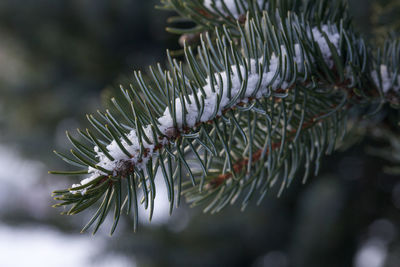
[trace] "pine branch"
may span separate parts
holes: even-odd
[[[114,208],[114,232],[123,210],[133,213],[136,231],[138,220],[138,205],[142,203],[152,217],[156,192],[155,178],[162,175],[168,192],[171,213],[175,204],[179,205],[182,194],[194,205],[206,205],[205,211],[216,212],[241,197],[243,209],[256,194],[259,203],[272,186],[280,181],[279,195],[304,168],[303,181],[311,174],[311,168],[317,175],[323,155],[333,153],[339,140],[345,135],[347,118],[351,108],[364,105],[379,108],[383,101],[388,101],[387,92],[398,94],[400,82],[396,81],[400,57],[394,60],[400,51],[398,44],[390,43],[376,59],[369,46],[352,31],[342,1],[319,1],[317,5],[312,1],[235,1],[237,13],[231,14],[229,3],[170,0],[164,2],[164,8],[174,8],[183,16],[194,20],[208,33],[201,37],[201,44],[196,48],[184,47],[185,62],[179,62],[168,54],[169,70],[163,70],[160,66],[150,69],[151,83],[146,82],[141,72],[135,72],[136,83],[129,89],[121,88],[125,103],[112,98],[113,110],[98,113],[97,117],[88,114],[88,119],[94,130],[78,131],[80,139],[67,135],[73,146],[72,157],[56,152],[65,162],[84,169],[70,172],[53,172],[54,174],[75,175],[86,174],[87,178],[67,189],[54,192],[55,199],[61,202],[54,206],[70,206],[69,215],[80,213],[100,202],[99,208],[83,231],[93,226],[95,234],[113,206]],[[247,11],[246,19],[236,20],[241,11]]]

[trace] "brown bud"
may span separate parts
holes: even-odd
[[[245,14],[241,14],[243,15],[240,15],[238,19],[239,23],[244,24],[245,23],[247,19]]]
[[[178,132],[176,128],[174,127],[170,127],[166,129],[165,133],[168,138],[173,138],[177,136],[178,134]]]

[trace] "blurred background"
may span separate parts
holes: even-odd
[[[110,227],[106,223],[96,236],[78,233],[90,217],[90,212],[75,217],[59,216],[62,210],[50,208],[55,203],[49,194],[54,190],[63,188],[77,180],[47,175],[47,169],[62,169],[67,167],[52,154],[53,149],[64,151],[70,148],[64,131],[88,126],[84,115],[101,108],[109,97],[118,91],[119,84],[130,84],[134,69],[144,69],[157,62],[165,63],[165,49],[179,49],[177,42],[179,37],[165,33],[166,20],[171,14],[153,8],[158,0],[69,0],[65,1],[43,0],[0,0],[0,266],[202,266],[331,267],[344,266],[367,267],[400,267],[400,181],[399,176],[384,174],[385,160],[366,153],[366,148],[378,141],[368,138],[358,139],[354,146],[325,158],[320,176],[313,178],[304,187],[298,180],[279,200],[272,194],[259,207],[251,206],[242,214],[235,205],[216,215],[202,214],[201,208],[190,209],[183,204],[170,218],[167,212],[167,194],[159,187],[154,221],[150,224],[146,221],[147,215],[142,211],[140,233],[133,234],[132,219],[124,217],[113,237],[108,236]],[[400,0],[350,0],[351,12],[355,18],[356,26],[369,39],[391,30],[399,30]]]

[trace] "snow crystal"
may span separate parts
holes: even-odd
[[[295,44],[293,53],[289,53],[283,45],[280,49],[280,56],[273,53],[268,62],[268,66],[264,66],[262,73],[259,73],[259,64],[264,61],[263,58],[250,60],[247,64],[247,71],[244,65],[236,66],[231,66],[229,75],[226,71],[217,73],[206,79],[206,85],[196,94],[189,95],[190,102],[182,103],[180,98],[175,98],[176,128],[173,123],[173,118],[168,107],[166,108],[162,116],[158,119],[159,129],[165,136],[160,140],[156,140],[162,145],[168,144],[168,138],[174,137],[176,129],[180,131],[185,127],[193,128],[199,123],[209,121],[222,114],[225,109],[233,107],[241,102],[248,102],[250,98],[260,98],[264,95],[268,94],[269,90],[286,89],[291,85],[287,82],[290,77],[281,77],[279,73],[290,73],[286,71],[281,71],[283,64],[289,70],[289,66],[282,63],[292,54],[292,61],[286,60],[287,63],[295,64],[300,73],[304,70],[304,56],[300,44]],[[125,170],[127,166],[133,166],[139,170],[146,170],[146,163],[158,153],[155,149],[152,130],[150,125],[143,129],[142,135],[146,135],[149,142],[142,138],[143,142],[143,150],[147,152],[140,154],[141,149],[138,135],[135,129],[126,136],[132,144],[128,144],[122,137],[120,141],[130,155],[125,155],[114,139],[106,148],[113,159],[104,154],[96,145],[95,149],[99,161],[97,165],[112,172],[115,177]],[[321,51],[324,59],[328,66],[333,67],[331,51],[326,40],[318,28],[312,28],[310,32]],[[99,170],[91,167],[87,170],[91,176],[72,186],[71,192],[85,194],[86,190],[74,190],[72,189],[89,183],[98,177],[109,175]],[[340,36],[335,28],[324,25],[320,29],[326,33],[331,43],[338,49]],[[204,100],[204,108],[202,114],[196,104],[195,98]],[[241,92],[242,83],[240,76],[248,82],[246,88]],[[184,105],[186,112],[184,121],[182,117]],[[216,105],[219,100],[220,105]],[[240,93],[239,97],[235,98]]]
[[[397,76],[397,80],[396,82],[396,77],[393,76],[396,74],[390,73],[389,73],[387,65],[380,65],[380,72],[378,76],[378,71],[374,70],[371,75],[375,83],[378,87],[381,87],[383,92],[386,93],[391,89],[395,91],[400,91],[400,75]],[[379,75],[380,75],[380,79],[379,80]]]

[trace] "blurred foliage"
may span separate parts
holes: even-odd
[[[31,154],[39,153],[46,156],[53,145],[49,140],[53,139],[57,124],[63,123],[63,118],[74,118],[69,123],[89,111],[99,107],[99,93],[105,86],[112,85],[116,86],[121,75],[130,77],[132,70],[154,62],[163,60],[168,38],[174,43],[176,38],[167,35],[163,28],[167,15],[153,9],[156,1],[123,0],[115,1],[82,1],[78,0],[64,1],[0,1],[0,83],[1,97],[0,104],[8,117],[0,137],[5,142],[14,141]]]
[[[310,180],[307,188],[296,183],[279,200],[272,196],[261,207],[252,207],[242,214],[234,207],[214,216],[204,216],[191,209],[182,208],[165,225],[143,228],[139,234],[132,234],[132,223],[125,219],[125,227],[121,227],[115,237],[110,241],[107,250],[126,254],[140,266],[248,266],[287,267],[354,266],[353,262],[364,243],[371,239],[380,239],[385,245],[387,256],[385,267],[400,267],[400,238],[398,234],[400,222],[400,186],[399,175],[383,174],[383,166],[393,166],[383,158],[369,155],[365,151],[365,147],[379,141],[371,136],[363,140],[357,139],[351,149],[328,158],[324,162],[320,178]],[[148,65],[165,59],[165,48],[177,49],[179,36],[164,33],[167,14],[153,8],[158,1],[124,0],[76,0],[62,1],[40,0],[1,0],[0,8],[0,142],[21,147],[26,154],[36,159],[47,161],[54,158],[51,152],[52,148],[65,146],[64,129],[76,129],[77,121],[87,112],[100,108],[101,94],[104,88],[109,88],[102,94],[109,95],[118,88],[118,83],[130,83],[133,69],[144,69]],[[351,8],[358,28],[369,37],[399,29],[398,1],[350,0]],[[36,218],[12,208],[11,213],[2,216],[1,220],[16,225],[35,222],[57,226],[65,231],[76,232],[83,223],[71,218],[60,217],[55,211],[47,217]],[[43,184],[49,183],[44,175]],[[105,252],[100,249],[99,256]]]
[[[389,31],[398,32],[400,31],[400,1],[396,0],[387,0],[373,3],[372,7],[372,11],[373,11],[371,20],[374,27],[375,34],[382,36],[386,35]]]
[[[392,132],[388,129],[382,128],[374,128],[376,129],[371,129],[372,135],[383,143],[383,148],[369,147],[368,150],[369,153],[385,159],[389,163],[384,168],[384,172],[395,175],[400,175],[400,137]]]

